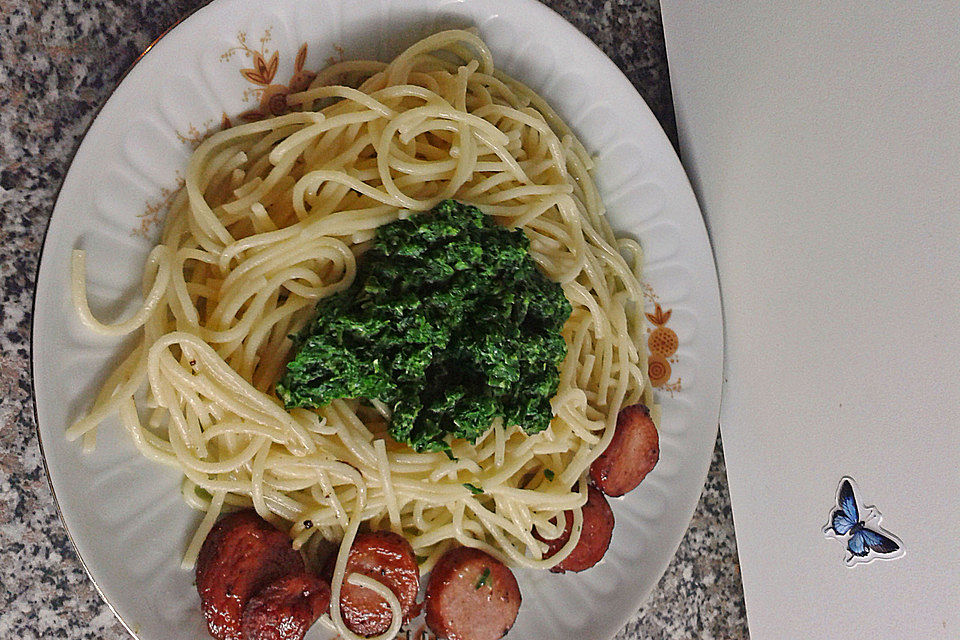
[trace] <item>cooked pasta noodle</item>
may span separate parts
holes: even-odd
[[[588,466],[609,444],[619,409],[648,397],[639,274],[642,255],[638,243],[613,236],[591,174],[592,160],[579,141],[544,101],[524,85],[495,70],[488,47],[471,31],[445,31],[423,39],[389,63],[345,61],[320,72],[308,90],[287,97],[292,113],[223,130],[208,137],[191,156],[183,188],[171,205],[159,245],[148,256],[143,278],[144,304],[129,320],[110,327],[94,318],[86,302],[84,253],[73,252],[72,296],[80,317],[90,330],[110,336],[140,331],[140,343],[109,378],[89,413],[66,431],[91,446],[98,425],[113,412],[144,456],[182,471],[185,501],[206,513],[183,559],[189,568],[221,509],[248,505],[289,532],[297,548],[324,540],[342,541],[333,581],[332,623],[343,637],[353,638],[340,619],[337,594],[344,579],[345,555],[360,525],[394,530],[409,539],[425,572],[454,543],[479,547],[515,566],[549,568],[566,557],[579,540]],[[530,253],[546,275],[560,283],[574,310],[562,331],[568,348],[548,430],[530,436],[498,419],[475,444],[454,440],[451,459],[443,453],[418,453],[386,436],[389,407],[339,399],[318,410],[285,410],[272,391],[292,348],[288,336],[306,324],[317,301],[352,284],[358,260],[380,225],[428,208],[448,197],[471,203],[504,225],[521,227],[530,239]],[[573,536],[560,552],[547,560],[532,531],[556,538],[562,528],[550,520],[566,509],[575,512]]]

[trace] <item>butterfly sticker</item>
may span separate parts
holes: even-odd
[[[823,529],[824,535],[846,543],[848,555],[845,559],[845,564],[851,567],[857,564],[870,562],[876,559],[894,559],[904,555],[904,549],[901,541],[895,536],[879,526],[882,516],[874,506],[862,506],[858,499],[853,479],[845,476],[841,479],[837,492],[836,502],[837,507],[831,510],[827,525]]]

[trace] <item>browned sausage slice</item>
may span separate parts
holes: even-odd
[[[591,477],[599,489],[609,496],[621,496],[636,487],[655,466],[659,458],[659,439],[657,429],[646,406],[642,404],[636,404],[624,408],[619,412],[614,436],[608,447],[592,464],[590,470]]]
[[[414,551],[409,543],[401,536],[388,531],[377,531],[357,535],[351,548],[346,565],[345,576],[354,573],[364,574],[384,584],[396,595],[400,603],[404,621],[409,620],[419,591],[419,569]],[[356,634],[366,636],[381,634],[388,629],[392,620],[392,612],[386,600],[367,588],[350,584],[344,581],[340,594],[340,611],[345,625]],[[327,564],[323,573],[324,577],[331,580],[337,559],[333,556]]]
[[[594,566],[602,559],[610,544],[614,523],[613,513],[604,495],[591,484],[588,488],[588,499],[582,509],[583,521],[582,533],[572,552],[562,561],[550,569],[554,573],[562,573],[568,571],[579,572]],[[550,540],[545,539],[535,532],[533,536],[549,545],[544,558],[552,557],[565,545],[571,536],[573,524],[573,512],[565,511],[566,525],[560,537]]]
[[[211,635],[218,640],[242,640],[241,616],[249,598],[280,577],[304,571],[304,563],[299,553],[292,548],[289,537],[258,516],[253,510],[245,510],[228,515],[217,522],[201,546],[196,567],[196,586],[201,599],[201,606]]]
[[[328,584],[315,575],[308,573],[298,573],[285,576],[273,582],[258,594],[250,598],[242,614],[242,632],[245,640],[302,640],[307,631],[320,616],[328,610],[330,602],[330,589]]]
[[[498,560],[481,550],[467,547],[459,547],[446,552],[438,561],[431,574],[426,591],[426,624],[440,638],[446,640],[496,640],[503,637],[512,626],[517,616],[521,602],[521,594],[516,580],[511,570]]]

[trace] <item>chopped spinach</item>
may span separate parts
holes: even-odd
[[[463,483],[464,487],[471,491],[472,494],[477,495],[484,493],[482,489],[470,483]]]
[[[361,257],[355,282],[348,288],[319,302],[314,319],[294,338],[296,353],[275,389],[287,407],[320,407],[338,398],[374,398],[391,407],[390,436],[420,451],[448,450],[448,436],[475,442],[497,416],[531,434],[545,430],[552,417],[550,402],[559,382],[558,366],[567,353],[560,330],[572,310],[559,285],[541,273],[528,253],[529,241],[522,230],[502,227],[475,207],[447,199],[428,212],[379,227],[373,246]]]
[[[487,584],[491,575],[491,570],[489,567],[485,567],[478,580],[475,585],[475,589],[479,589],[483,586]]]

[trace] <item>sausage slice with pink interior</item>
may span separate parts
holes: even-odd
[[[345,576],[354,573],[364,574],[386,585],[399,600],[404,621],[410,619],[419,590],[419,569],[414,551],[408,541],[401,536],[388,531],[376,531],[357,535],[350,550],[346,566]],[[381,634],[388,629],[392,620],[392,612],[386,600],[371,590],[364,587],[353,585],[344,581],[340,594],[340,612],[346,626],[357,635],[370,636]],[[336,560],[334,556],[326,565],[323,574],[328,579],[332,578]]]
[[[588,488],[588,499],[582,509],[583,522],[582,533],[572,552],[562,561],[550,569],[554,573],[562,573],[568,571],[579,572],[594,566],[603,558],[610,544],[614,523],[613,513],[604,495],[591,484]],[[565,545],[571,536],[573,525],[573,513],[568,511],[564,513],[566,520],[565,528],[560,537],[550,540],[545,539],[535,532],[533,536],[549,545],[544,558],[552,557]]]
[[[329,609],[330,599],[330,589],[328,584],[315,575],[305,572],[284,576],[271,583],[258,594],[250,598],[242,614],[242,632],[245,640],[302,640],[308,630],[320,616]]]
[[[211,635],[218,640],[242,640],[241,619],[248,600],[277,579],[290,574],[305,572],[304,564],[299,552],[293,549],[289,537],[258,516],[254,510],[243,510],[223,517],[214,526],[201,547],[196,566],[196,586],[201,599],[201,607]]]
[[[657,429],[647,407],[642,404],[635,404],[624,408],[619,412],[614,436],[607,448],[593,463],[590,468],[590,475],[597,487],[609,496],[622,496],[637,486],[655,466],[659,459],[659,438]]]
[[[429,628],[442,640],[497,640],[507,633],[516,619],[521,602],[521,594],[516,580],[511,570],[498,560],[482,550],[466,547],[459,547],[446,552],[436,564],[429,579],[426,595],[426,621]]]

